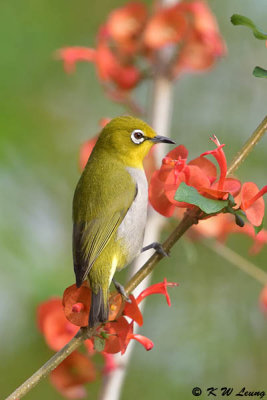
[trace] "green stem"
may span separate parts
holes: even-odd
[[[59,351],[55,354],[42,366],[27,380],[20,386],[10,395],[5,400],[16,400],[20,399],[24,396],[54,369],[75,350],[81,345],[86,338],[85,333],[79,330],[75,337],[69,342]]]
[[[221,243],[212,241],[203,241],[204,245],[221,256],[223,258],[228,261],[233,265],[237,267],[244,272],[265,286],[267,283],[267,273],[262,270],[246,259],[238,254],[234,251]]]
[[[240,164],[246,159],[249,154],[264,135],[267,129],[267,116],[266,116],[247,141],[238,153],[237,153],[228,169],[227,174],[228,175],[232,174],[235,170],[239,168]]]

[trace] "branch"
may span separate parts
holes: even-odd
[[[264,135],[267,129],[267,115],[263,120],[250,137],[241,149],[234,158],[227,172],[228,175],[232,174],[235,170],[239,168],[241,164],[247,157],[252,150]]]
[[[207,247],[215,252],[230,263],[238,268],[262,284],[267,286],[267,273],[259,268],[249,261],[228,247],[221,243],[212,241],[207,241],[201,242]]]
[[[26,394],[36,385],[44,378],[54,369],[66,358],[75,350],[81,345],[86,338],[85,333],[80,329],[73,339],[69,342],[59,351],[55,354],[38,370],[9,396],[5,400],[17,400],[21,398]]]
[[[26,381],[9,396],[5,400],[16,400],[20,399],[32,389],[41,379],[45,377],[76,349],[82,344],[85,339],[92,337],[97,327],[92,329],[81,328],[74,338],[50,359]],[[200,216],[200,211],[195,209],[193,210],[195,211],[187,212],[182,220],[169,236],[163,244],[163,248],[168,253],[172,247],[191,226],[196,223],[196,221]],[[250,152],[262,137],[267,128],[267,115],[265,118],[252,135],[232,162],[227,173],[231,173],[239,167],[241,162],[244,161]],[[147,277],[153,270],[157,264],[163,257],[159,253],[154,253],[139,271],[129,281],[125,288],[127,293],[129,293],[137,287],[141,281]]]

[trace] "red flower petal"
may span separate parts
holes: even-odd
[[[221,36],[220,36],[216,20],[214,16],[211,12],[205,1],[193,1],[191,2],[182,2],[190,24],[184,41],[181,47],[177,61],[173,69],[173,75],[176,76],[184,71],[204,71],[211,67],[215,62],[217,57],[224,55],[226,52],[226,46]]]
[[[167,287],[174,287],[178,286],[178,283],[172,282],[167,282],[167,280],[168,279],[164,278],[164,281],[150,286],[142,291],[139,295],[136,300],[137,304],[138,304],[146,297],[152,294],[162,294],[166,297],[167,303],[170,307],[171,305],[171,303],[169,295],[167,291]]]
[[[112,11],[108,18],[107,23],[107,29],[110,35],[119,45],[120,50],[122,46],[122,49],[127,52],[127,51],[131,52],[137,49],[137,47],[141,32],[143,29],[147,16],[147,12],[144,4],[140,2],[131,2],[120,8],[116,9]]]
[[[213,150],[205,152],[201,156],[209,155],[213,155],[216,160],[217,160],[220,170],[220,175],[218,183],[218,190],[223,190],[224,183],[227,173],[227,163],[225,155],[223,150],[222,148],[226,145],[220,143],[215,135],[212,135],[214,136],[210,138],[217,146],[217,148]]]
[[[88,339],[84,341],[84,343],[86,347],[89,354],[90,355],[94,354],[95,353],[93,339]]]
[[[37,322],[39,330],[43,333],[44,333],[44,329],[45,321],[46,317],[51,313],[55,311],[57,312],[60,308],[62,311],[62,301],[60,297],[53,297],[48,300],[40,304],[37,309]]]
[[[104,358],[105,364],[104,363],[103,374],[106,375],[107,375],[112,372],[119,367],[115,361],[113,354],[108,353],[104,352],[102,352],[102,354]]]
[[[202,187],[198,189],[205,194],[210,195],[207,197],[211,197],[215,199],[225,199],[228,197],[229,193],[234,197],[235,197],[239,194],[241,187],[241,183],[239,180],[232,178],[226,178],[224,181],[223,189],[219,191],[218,187],[219,183],[217,182],[213,183],[210,188],[206,188]]]
[[[199,157],[197,158],[192,160],[187,164],[190,165],[198,166],[205,175],[207,176],[211,183],[213,183],[216,179],[217,173],[217,169],[215,165],[209,160],[203,157]]]
[[[194,165],[188,165],[186,171],[187,173],[182,172],[177,174],[174,168],[170,173],[169,173],[164,187],[165,193],[167,198],[170,202],[178,207],[193,207],[189,204],[184,202],[179,202],[174,199],[175,194],[181,182],[185,182],[188,185],[196,188],[197,189],[201,187],[210,187],[210,182],[209,178],[205,175],[199,167]]]
[[[243,184],[241,191],[241,207],[246,213],[247,218],[252,225],[257,226],[261,225],[264,216],[265,206],[263,198],[258,196],[262,196],[267,190],[267,186],[260,191],[255,183],[251,182],[247,182]]]
[[[128,66],[121,66],[116,69],[112,75],[112,79],[116,85],[120,88],[124,90],[128,90],[132,89],[137,85],[141,78],[141,76],[140,72],[137,67],[136,68],[133,64]]]
[[[113,321],[117,319],[118,315],[122,315],[121,314],[123,310],[125,301],[122,298],[121,294],[120,294],[116,292],[111,292],[109,298],[109,302],[110,306],[109,311],[109,316],[108,320],[111,321]]]
[[[104,331],[109,335],[107,339],[106,340],[104,351],[113,354],[123,350],[125,346],[125,342],[130,326],[126,319],[123,317],[121,317],[116,321],[106,323],[104,327]]]
[[[139,342],[147,351],[151,350],[154,346],[154,343],[148,338],[142,335],[138,334],[134,334],[130,337],[133,339]]]
[[[106,118],[104,117],[100,119],[99,122],[99,126],[103,128],[112,120],[110,118]]]
[[[87,394],[83,384],[94,381],[96,378],[96,371],[94,366],[90,359],[82,354],[76,351],[72,352],[56,369],[51,372],[50,377],[51,382],[60,393],[64,396],[70,399],[85,398]]]
[[[55,54],[57,58],[63,60],[64,69],[66,73],[70,73],[75,71],[76,63],[81,61],[94,62],[96,58],[96,50],[91,48],[81,47],[68,47],[57,50]]]
[[[64,291],[62,304],[63,304],[65,316],[72,324],[82,327],[88,325],[88,321],[91,303],[91,290],[88,285],[86,280],[79,289],[75,284],[69,287]],[[82,303],[83,307],[81,305],[77,305],[78,303]]]
[[[179,158],[187,160],[188,155],[188,151],[186,147],[184,145],[180,145],[178,146],[170,151],[170,152],[165,156],[174,160],[178,160]]]
[[[141,77],[139,70],[133,65],[122,65],[119,59],[115,55],[109,47],[106,38],[102,38],[101,30],[106,28],[102,27],[100,31],[100,39],[97,47],[96,60],[96,64],[97,70],[100,80],[114,83],[120,88],[124,90],[129,90],[136,86],[139,81]]]
[[[50,310],[46,310],[48,305],[50,301],[47,301],[42,311],[42,304],[41,306],[41,310],[38,315],[42,318],[42,323],[39,319],[39,325],[45,338],[47,345],[52,349],[56,351],[60,350],[63,346],[69,342],[78,331],[80,329],[74,325],[67,320],[64,314],[62,304],[60,299],[58,299],[57,305],[54,298],[51,302],[52,307]],[[42,317],[45,315],[45,318]]]
[[[134,296],[132,294],[128,297],[130,297],[131,302],[125,302],[125,304],[123,312],[124,315],[129,317],[138,323],[139,327],[143,325],[143,317],[141,312],[138,306],[138,303]]]
[[[79,165],[81,172],[85,167],[86,165],[90,155],[97,141],[98,137],[99,136],[96,136],[91,139],[83,143],[80,149],[79,160]]]
[[[165,45],[173,43],[177,43],[180,41],[184,34],[187,26],[187,22],[185,18],[184,14],[181,10],[179,5],[175,5],[167,8],[162,9],[152,17],[150,19],[146,27],[144,34],[144,42],[146,46],[152,49],[158,49]]]
[[[175,208],[175,207],[168,199],[165,194],[164,187],[165,187],[164,183],[165,182],[161,180],[162,170],[162,169],[154,172],[151,178],[149,188],[149,201],[153,208],[158,212],[166,217],[169,217],[173,215]]]

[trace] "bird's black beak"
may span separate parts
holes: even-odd
[[[164,136],[162,136],[158,135],[150,139],[152,142],[157,143],[164,143],[175,144],[175,142],[169,138]]]

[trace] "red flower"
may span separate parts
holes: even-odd
[[[51,382],[60,393],[65,397],[72,399],[76,399],[85,398],[87,395],[86,390],[83,385],[86,383],[94,381],[96,378],[96,371],[94,365],[90,359],[86,356],[76,351],[72,352],[56,369],[51,372],[50,377]]]
[[[149,200],[152,206],[161,214],[168,217],[174,214],[175,206],[185,208],[192,207],[192,205],[183,202],[179,202],[174,199],[175,194],[181,182],[185,182],[186,184],[195,188],[204,196],[216,199],[223,199],[227,198],[229,194],[236,196],[239,192],[242,184],[236,179],[230,178],[226,178],[227,168],[226,158],[222,149],[223,145],[221,145],[215,135],[212,139],[217,146],[215,150],[209,151],[204,153],[199,157],[187,163],[187,158],[188,152],[186,148],[181,145],[169,152],[163,160],[160,170],[154,172],[149,187]],[[204,158],[205,155],[213,155],[217,161],[220,169],[220,175],[217,182],[217,173],[216,166],[210,161]]]
[[[166,297],[168,305],[170,306],[170,299],[167,291],[167,287],[177,286],[177,283],[169,282],[165,278],[163,282],[155,284],[144,290],[136,299],[133,295],[130,295],[130,303],[124,301],[119,293],[110,295],[110,306],[109,321],[103,326],[99,326],[97,333],[101,337],[103,332],[107,337],[104,351],[108,353],[115,353],[120,352],[124,353],[130,340],[134,339],[140,342],[147,349],[153,348],[152,342],[148,339],[140,335],[133,334],[133,324],[128,323],[124,316],[126,316],[137,322],[141,326],[143,323],[143,317],[138,305],[146,296],[153,294],[162,294]],[[78,289],[74,284],[65,290],[63,299],[64,311],[69,321],[78,326],[87,326],[90,308],[91,290],[86,282]],[[92,345],[93,338],[89,341],[85,342],[89,352],[93,352]]]
[[[129,324],[126,319],[122,316],[115,321],[109,322],[105,324],[102,330],[106,333],[107,337],[105,345],[104,352],[114,354],[119,352],[122,350],[124,342],[125,342],[127,335]]]
[[[170,297],[167,290],[168,287],[177,287],[179,283],[173,282],[168,282],[166,278],[164,278],[164,281],[159,283],[154,284],[143,290],[138,296],[136,300],[138,305],[145,297],[146,297],[153,294],[163,294],[166,298],[167,303],[170,308],[171,304]]]
[[[204,192],[204,195],[207,195],[212,198],[219,199],[226,199],[230,193],[233,197],[237,196],[241,188],[241,184],[239,180],[231,178],[226,178],[227,172],[227,163],[225,155],[223,150],[224,144],[221,145],[219,141],[215,135],[210,139],[216,144],[217,148],[213,150],[205,152],[201,155],[202,157],[208,155],[213,155],[216,160],[218,164],[220,169],[220,173],[219,180],[212,183],[210,187],[201,187],[200,190]]]
[[[75,284],[69,287],[64,291],[62,304],[63,304],[65,316],[71,323],[77,326],[82,327],[88,326],[88,318],[90,310],[91,302],[91,289],[90,289],[87,281],[84,281],[79,289]]]
[[[133,321],[129,324],[123,316],[116,321],[110,322],[105,324],[104,328],[105,334],[109,336],[106,340],[106,343],[104,351],[108,353],[112,353],[112,354],[120,352],[124,354],[131,339],[135,339],[144,346],[146,350],[151,350],[153,347],[153,342],[149,339],[141,335],[133,333]]]
[[[108,37],[107,26],[100,27],[98,38],[98,43],[96,51],[96,66],[99,77],[101,81],[109,83],[114,83],[118,87],[123,90],[130,90],[136,86],[141,77],[139,70],[133,65],[127,63],[123,63],[114,53],[109,46]]]
[[[47,343],[50,348],[56,351],[60,350],[63,346],[67,344],[73,337],[78,332],[79,328],[74,325],[67,320],[66,319],[63,311],[62,302],[60,298],[53,298],[49,300],[40,304],[37,311],[37,318],[38,326],[40,330],[43,334]]]
[[[243,184],[241,192],[241,209],[244,210],[248,219],[251,224],[257,226],[261,225],[264,216],[265,206],[264,201],[262,197],[267,191],[267,185],[260,190],[258,188],[256,184],[252,182],[247,182]]]
[[[139,327],[143,325],[143,317],[141,312],[138,306],[139,303],[132,294],[129,297],[131,301],[132,302],[125,302],[124,308],[123,310],[123,314],[127,316],[133,320],[138,323]]]
[[[63,60],[64,69],[66,73],[71,73],[75,71],[76,63],[79,62],[83,61],[90,62],[95,62],[96,58],[96,50],[91,48],[83,47],[65,47],[67,48],[63,48],[56,51],[55,55],[57,59]]]
[[[147,17],[147,12],[144,4],[140,2],[131,2],[120,8],[116,9],[112,11],[107,20],[106,26],[111,38],[115,41],[119,48],[119,50],[128,53],[133,53],[137,51],[140,45],[141,34],[143,30]]]
[[[225,55],[226,51],[226,46],[220,34],[216,20],[205,1],[200,1],[187,2],[183,2],[183,6],[187,15],[190,24],[183,42],[176,62],[173,68],[173,75],[176,76],[183,72],[201,71],[210,68],[216,61],[217,57]]]
[[[174,287],[178,286],[178,283],[172,282],[167,282],[167,278],[164,278],[164,281],[159,283],[154,284],[145,289],[140,293],[136,299],[133,295],[130,295],[131,302],[125,302],[123,313],[124,315],[129,317],[138,323],[139,327],[143,325],[143,318],[140,310],[138,306],[141,301],[146,297],[153,294],[163,294],[166,298],[168,306],[172,306],[171,305],[170,297],[167,290],[168,287]]]
[[[183,38],[187,26],[187,22],[186,17],[183,11],[181,4],[177,4],[167,8],[160,9],[154,16],[152,16],[149,20],[144,33],[144,42],[146,46],[152,49],[158,49],[166,45],[171,44],[178,43]]]
[[[175,166],[175,162],[179,170],[186,162],[188,151],[184,146],[180,145],[168,153],[162,162],[161,168],[153,173],[150,183],[149,188],[149,200],[154,209],[163,215],[169,217],[173,215],[175,209],[175,205],[169,200],[165,192],[165,182],[169,174]]]
[[[116,369],[118,368],[118,366],[115,361],[114,358],[113,354],[107,353],[103,351],[102,354],[105,362],[103,371],[104,375],[107,375],[112,372]]]
[[[56,52],[57,59],[63,59],[64,67],[66,72],[74,72],[76,63],[80,61],[94,62],[99,77],[102,82],[110,83],[123,90],[129,90],[136,86],[141,78],[138,68],[128,62],[130,61],[124,62],[119,59],[109,46],[108,42],[109,38],[106,26],[104,26],[99,29],[97,49],[76,47],[71,47],[60,49]]]

